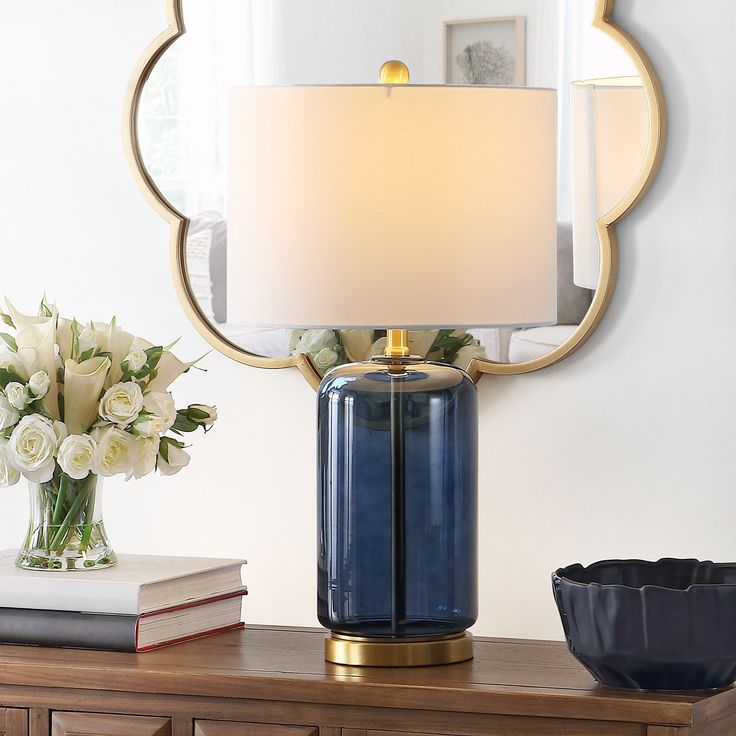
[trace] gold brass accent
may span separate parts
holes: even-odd
[[[383,64],[379,72],[379,79],[382,84],[408,84],[410,79],[410,73],[406,64],[398,60],[390,60]]]
[[[325,659],[330,662],[341,665],[365,667],[409,667],[448,664],[466,661],[473,658],[473,636],[467,632],[450,636],[419,639],[405,639],[401,641],[345,635],[333,632],[325,640]]]
[[[408,330],[404,329],[389,329],[387,332],[387,341],[384,353],[384,357],[408,357],[410,353],[408,341]]]
[[[476,383],[484,373],[506,375],[529,373],[557,363],[579,349],[592,334],[602,319],[613,295],[617,273],[617,246],[615,226],[633,210],[650,188],[657,174],[664,150],[666,127],[666,113],[662,89],[654,68],[642,49],[632,36],[613,21],[615,0],[597,0],[592,26],[608,35],[623,48],[633,60],[643,84],[649,107],[649,145],[645,161],[637,179],[622,202],[598,221],[597,228],[600,240],[601,270],[597,289],[588,312],[578,328],[566,342],[540,358],[521,363],[505,364],[483,359],[473,359],[467,371]],[[241,363],[255,367],[277,369],[296,366],[315,390],[322,378],[311,356],[307,354],[280,358],[267,358],[250,353],[227,339],[204,316],[193,294],[187,277],[186,242],[189,220],[172,206],[158,188],[146,168],[139,145],[137,118],[143,88],[153,68],[171,45],[186,32],[181,0],[163,0],[166,8],[168,26],[147,48],[134,68],[124,101],[123,124],[123,140],[125,151],[135,179],[149,203],[171,225],[170,260],[177,294],[187,316],[203,338],[223,354]]]

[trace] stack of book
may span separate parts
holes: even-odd
[[[245,560],[125,555],[118,555],[118,565],[109,569],[74,572],[44,572],[23,570],[14,566],[16,551],[0,551],[0,643],[140,652],[242,628],[242,599],[247,592],[242,582],[241,570]]]

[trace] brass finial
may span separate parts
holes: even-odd
[[[398,60],[389,60],[382,65],[379,74],[380,83],[392,85],[409,84],[410,74],[407,65]]]

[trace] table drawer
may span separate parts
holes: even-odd
[[[171,719],[163,718],[123,715],[60,712],[53,712],[51,720],[51,736],[172,736]]]
[[[0,736],[27,736],[28,732],[28,711],[21,709],[0,708]]]
[[[299,727],[249,723],[197,720],[195,723],[194,736],[318,736],[318,729],[313,727]]]

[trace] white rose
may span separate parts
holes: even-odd
[[[62,471],[75,480],[85,479],[93,469],[96,460],[97,450],[97,444],[93,438],[88,435],[70,435],[62,441],[58,451],[57,461]]]
[[[43,370],[33,373],[28,382],[28,387],[35,398],[38,399],[45,397],[49,390],[50,386],[50,379],[47,373]]]
[[[188,407],[189,410],[195,410],[193,412],[188,413],[188,417],[200,425],[205,427],[209,427],[218,419],[218,415],[216,407],[205,405],[193,404]]]
[[[99,405],[99,415],[104,419],[121,427],[131,424],[138,416],[143,406],[143,394],[140,386],[133,382],[113,384],[104,394]]]
[[[134,457],[132,466],[126,476],[126,480],[133,478],[138,479],[154,471],[156,467],[160,441],[158,437],[145,438],[141,437],[134,440]]]
[[[10,349],[4,342],[0,341],[0,369],[14,373],[22,380],[26,380],[28,375],[24,364],[21,357],[15,352]]]
[[[7,429],[15,425],[19,421],[20,417],[19,411],[10,403],[5,395],[0,390],[0,431]]]
[[[126,355],[122,362],[127,364],[128,370],[132,372],[136,372],[143,368],[147,361],[148,357],[143,349],[134,349]]]
[[[16,382],[9,382],[5,389],[5,395],[12,406],[18,410],[23,410],[30,401],[30,396],[27,387],[20,383]]]
[[[54,453],[57,443],[57,439],[52,422],[38,414],[23,417],[13,431],[9,443],[9,449],[14,466],[29,480],[36,483],[44,483],[51,479],[55,468]]]
[[[333,347],[339,342],[333,330],[319,329],[307,329],[301,336],[293,351],[297,354],[308,353],[315,354],[319,353],[322,349]]]
[[[326,347],[321,350],[314,356],[314,360],[321,373],[324,373],[338,363],[339,357],[338,353],[332,347]]]
[[[165,476],[169,476],[178,473],[181,469],[189,464],[191,458],[184,450],[173,444],[168,443],[167,461],[159,454],[157,466],[160,473]]]
[[[174,424],[177,414],[172,394],[165,392],[151,392],[146,394],[143,399],[143,415],[134,423],[133,431],[140,436],[149,438],[163,434]]]
[[[97,451],[93,471],[102,476],[109,477],[121,473],[128,473],[133,465],[135,451],[134,447],[135,437],[117,427],[107,427],[94,430],[92,436],[97,443]]]
[[[68,430],[64,422],[54,420],[52,425],[56,438],[56,449],[58,449],[63,441],[67,438],[68,434]]]
[[[484,347],[478,344],[472,344],[460,348],[453,362],[454,365],[463,369],[464,370],[469,367],[471,360],[478,358],[488,358]]]
[[[0,438],[0,488],[6,488],[14,485],[20,480],[20,473],[14,466],[11,460],[11,455],[8,440]]]

